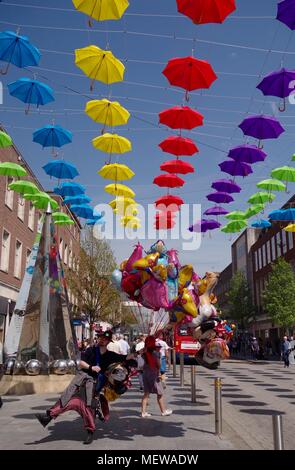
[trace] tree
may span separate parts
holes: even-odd
[[[120,322],[120,296],[117,290],[112,286],[111,279],[111,273],[116,267],[116,262],[112,251],[107,241],[95,238],[89,229],[85,234],[81,244],[80,254],[78,262],[74,269],[68,269],[66,277],[69,289],[76,299],[80,310],[88,314],[90,323],[101,320],[111,321],[111,323]]]
[[[279,258],[276,262],[272,264],[272,271],[266,284],[266,287],[263,293],[264,308],[271,318],[274,323],[282,327],[288,328],[295,324],[295,276],[290,264],[286,262],[283,258]]]
[[[249,318],[253,315],[254,311],[254,307],[252,303],[252,299],[250,289],[246,278],[243,272],[238,271],[231,280],[230,289],[227,294],[228,300],[228,312],[231,319],[238,321],[239,325],[244,330]]]

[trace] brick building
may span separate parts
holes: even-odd
[[[230,283],[232,279],[233,274],[232,273],[232,263],[231,263],[219,274],[219,278],[218,283],[214,290],[215,295],[216,294],[218,301],[218,306],[224,315],[226,316],[227,309],[228,309],[227,305],[228,303],[227,294],[230,288]]]

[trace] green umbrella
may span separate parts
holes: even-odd
[[[55,222],[58,221],[64,221],[71,220],[71,218],[66,214],[62,212],[54,212],[52,215],[53,218]]]
[[[246,210],[245,215],[246,213],[246,218],[248,219],[261,212],[264,210],[264,205],[262,204],[257,204],[252,206],[251,206]]]
[[[225,218],[232,220],[242,220],[246,218],[245,213],[241,211],[235,211],[231,212],[226,215],[225,214]]]
[[[10,146],[14,144],[13,143],[11,137],[6,133],[2,131],[0,131],[0,148],[5,148]]]
[[[27,174],[26,170],[20,165],[15,163],[7,162],[2,162],[4,163],[0,163],[0,175],[17,177],[26,176]]]
[[[29,181],[25,180],[20,180],[18,181],[13,182],[9,185],[9,189],[19,193],[26,194],[34,194],[39,193],[39,190],[37,186],[33,183]]]
[[[273,170],[272,169],[271,175],[272,177],[285,182],[287,183],[290,182],[295,182],[295,168],[287,166],[282,166],[284,167],[277,168]]]
[[[222,232],[227,233],[233,233],[240,232],[242,229],[247,227],[247,223],[243,220],[235,220],[231,222],[230,222],[221,229]]]
[[[50,205],[51,209],[56,210],[59,206],[57,202],[50,197],[47,193],[43,192],[40,192],[33,197],[35,198],[32,198],[33,204],[36,208],[40,209],[47,210],[48,206],[48,204]]]
[[[295,161],[295,155],[294,153],[291,159],[291,161]]]
[[[264,192],[258,192],[254,194],[248,199],[248,203],[251,204],[264,204],[268,202],[272,202],[275,198],[276,196],[270,193]]]
[[[269,191],[285,191],[286,189],[286,185],[280,181],[275,179],[268,179],[260,182],[256,185],[258,188],[263,189]]]
[[[29,200],[30,200],[30,201],[34,199],[34,197],[38,195],[39,193],[40,195],[40,191],[33,193],[24,193],[23,195],[24,199]]]
[[[69,218],[68,220],[55,220],[54,223],[56,225],[73,225],[75,222]]]

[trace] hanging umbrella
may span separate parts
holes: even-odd
[[[13,145],[13,142],[10,136],[6,133],[2,131],[0,131],[0,148],[5,148],[9,147]]]
[[[247,176],[252,173],[253,173],[253,171],[250,165],[246,163],[240,162],[233,160],[227,160],[219,164],[220,169],[224,172],[229,174],[232,176],[243,176],[243,177]]]
[[[228,214],[229,212],[225,209],[220,206],[214,206],[214,207],[207,209],[204,213],[204,215],[208,216],[212,215],[216,216],[220,216]]]
[[[38,108],[40,105],[44,105],[50,102],[54,101],[53,90],[47,85],[41,82],[24,77],[12,83],[8,84],[8,89],[11,96],[13,96],[23,102],[29,104],[25,112],[28,114],[31,104],[36,104]]]
[[[66,129],[62,128],[61,126],[55,125],[48,125],[38,129],[34,131],[33,136],[33,142],[38,143],[44,148],[47,147],[52,147],[52,152],[54,155],[54,147],[59,148],[66,144],[72,143],[72,133]]]
[[[231,195],[224,192],[216,192],[208,195],[206,197],[208,200],[214,202],[218,204],[221,203],[229,203],[234,201],[234,199]]]
[[[205,233],[208,231],[214,230],[222,226],[221,225],[218,221],[207,219],[202,219],[202,220],[195,223],[194,225],[190,226],[188,230],[191,232],[198,232]]]
[[[278,108],[281,111],[285,111],[286,107],[286,99],[290,94],[291,90],[290,85],[291,82],[294,82],[295,78],[295,70],[289,70],[282,68],[281,70],[273,72],[265,77],[259,84],[256,88],[260,89],[265,96],[275,96],[283,99],[283,107]]]
[[[281,221],[295,221],[295,209],[293,208],[288,208],[290,209],[285,209],[271,212],[268,217],[272,220]]]
[[[127,186],[122,184],[108,184],[110,185],[105,186],[104,190],[108,193],[117,196],[121,196],[125,197],[134,198],[135,196],[135,194],[133,190]]]
[[[280,21],[290,28],[291,30],[295,30],[295,1],[293,0],[285,0],[278,3],[277,18]]]
[[[71,206],[71,205],[75,205],[86,204],[90,202],[91,202],[91,198],[84,194],[79,194],[81,195],[73,196],[66,196],[64,199],[64,203]]]
[[[105,179],[109,179],[117,181],[128,180],[132,178],[135,174],[127,165],[115,163],[116,164],[108,164],[103,166],[98,172],[99,175]]]
[[[139,228],[140,224],[140,219],[138,217],[132,216],[122,216],[120,220],[123,226],[129,226],[129,224],[130,222],[132,226],[134,222]]]
[[[262,219],[258,221],[251,224],[251,227],[261,229],[270,228],[272,225],[269,221]]]
[[[85,223],[86,225],[91,226],[97,225],[101,225],[105,223],[105,221],[100,219],[87,219]]]
[[[179,208],[182,204],[183,206],[184,202],[183,199],[178,196],[172,195],[166,195],[160,197],[155,201],[155,205],[156,207],[159,206],[163,205],[163,206],[167,207],[171,206],[173,209],[173,206],[177,206]],[[172,209],[169,210],[172,211]]]
[[[110,84],[123,81],[125,68],[122,62],[113,55],[111,51],[101,49],[93,44],[84,48],[75,50],[75,63],[88,77],[92,79],[90,89],[93,90],[93,86],[94,80],[97,80],[107,84]]]
[[[239,211],[234,211],[225,215],[225,219],[226,218],[230,220],[242,220],[246,219],[246,215],[245,212]]]
[[[171,219],[159,218],[155,220],[155,222],[154,226],[156,230],[168,230],[172,229],[175,225],[175,221]]]
[[[272,170],[271,174],[272,178],[286,182],[295,182],[295,168],[287,166],[282,166],[284,167],[277,168],[273,170]]]
[[[263,189],[269,191],[282,191],[286,190],[286,185],[280,181],[275,179],[268,179],[260,182],[256,185],[259,189]]]
[[[41,193],[43,192],[39,191],[38,192],[32,193],[25,193],[22,195],[24,199],[31,201],[33,200],[35,196],[40,194]]]
[[[90,206],[86,204],[83,204],[79,205],[72,205],[71,207],[71,211],[75,213],[78,216],[82,218],[89,219],[93,217],[93,208]]]
[[[194,173],[194,168],[191,164],[181,160],[170,160],[172,161],[167,161],[160,165],[160,169],[169,173],[182,174],[184,175],[190,173]]]
[[[51,161],[42,167],[48,176],[49,175],[55,177],[59,179],[72,179],[79,175],[79,173],[76,167],[76,166],[69,162],[62,160],[53,160],[55,161]]]
[[[35,194],[39,192],[39,190],[37,186],[33,183],[29,181],[25,180],[18,180],[20,181],[16,181],[9,184],[9,189],[22,194]]]
[[[59,195],[63,197],[68,196],[77,196],[85,193],[85,187],[75,182],[63,182],[60,187],[54,188],[54,192]]]
[[[93,139],[92,142],[93,145],[96,149],[106,153],[112,154],[114,153],[118,154],[122,154],[128,152],[132,150],[132,146],[130,141],[126,138],[115,134],[106,133],[102,135]]]
[[[258,139],[259,141],[267,139],[273,139],[277,138],[285,131],[278,120],[274,117],[262,115],[258,115],[256,116],[252,116],[245,118],[239,126],[245,135],[253,137]]]
[[[48,193],[43,192],[39,192],[36,194],[33,195],[35,196],[31,199],[32,201],[34,206],[39,209],[46,210],[47,210],[49,204],[51,208],[51,209],[55,210],[59,207],[58,203],[47,194]]]
[[[9,67],[11,63],[20,68],[31,66],[37,66],[39,62],[41,55],[39,50],[34,46],[30,43],[28,38],[15,33],[11,31],[5,31],[0,33],[0,60],[8,63],[8,64],[5,70],[0,72],[2,75],[7,73]]]
[[[244,145],[238,146],[230,150],[228,156],[230,158],[237,161],[246,163],[251,164],[264,161],[267,156],[267,154],[262,150],[253,145],[250,145],[246,144]]]
[[[133,199],[129,197],[117,197],[117,198],[113,200],[108,203],[112,208],[112,209],[118,211],[115,213],[122,213],[124,214],[127,208],[131,206],[132,206],[130,210],[136,210],[136,206],[138,206],[137,202]]]
[[[15,163],[7,162],[3,162],[1,163],[0,164],[0,175],[7,176],[20,177],[25,176],[27,175],[27,171],[20,165]]]
[[[199,151],[193,140],[179,136],[170,136],[162,141],[159,146],[164,152],[172,154],[176,156],[191,156]]]
[[[185,129],[190,130],[198,126],[202,126],[204,117],[201,114],[187,106],[176,106],[165,110],[159,113],[159,122],[173,129]]]
[[[185,181],[181,178],[176,175],[172,174],[164,174],[158,176],[154,178],[153,183],[161,187],[166,187],[170,188],[181,187],[185,184]]]
[[[266,192],[258,192],[254,194],[248,199],[248,203],[251,204],[264,204],[268,202],[272,202],[275,198],[276,196],[270,193]]]
[[[94,100],[87,102],[85,109],[85,113],[93,120],[98,123],[102,124],[105,126],[111,126],[111,127],[128,124],[127,123],[130,117],[130,113],[122,106],[121,106],[119,102],[115,101],[112,102],[106,99],[100,100]]]
[[[249,219],[250,218],[259,213],[264,211],[264,205],[262,204],[256,204],[254,205],[249,207],[245,212],[245,218]]]
[[[69,220],[71,220],[71,218],[66,214],[62,212],[54,212],[53,214],[52,212],[52,217],[54,221]]]
[[[55,220],[54,223],[56,225],[61,225],[59,226],[68,225],[74,225],[75,223],[72,219],[68,218],[70,219],[59,220]]]
[[[223,23],[227,16],[236,10],[235,0],[177,0],[178,11],[191,19],[195,24],[218,23]]]
[[[284,227],[284,230],[288,232],[295,232],[295,224],[289,224],[288,226]]]
[[[275,210],[271,212],[268,217],[269,217],[270,220],[280,221],[282,220],[281,217],[282,210]]]
[[[214,189],[218,191],[225,192],[230,194],[235,193],[240,193],[241,191],[241,187],[234,182],[234,181],[226,179],[221,179],[213,182],[211,186]]]
[[[243,220],[235,220],[231,222],[230,222],[222,228],[221,229],[222,232],[227,233],[234,233],[239,232],[243,229],[247,227],[247,223]]]
[[[72,0],[74,5],[77,10],[82,12],[98,21],[113,20],[119,20],[123,15],[130,3],[126,0]]]

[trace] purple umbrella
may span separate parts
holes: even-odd
[[[207,209],[204,213],[204,215],[210,216],[210,215],[214,216],[218,216],[225,215],[229,213],[230,212],[220,206],[214,206],[214,207]]]
[[[269,96],[275,96],[283,99],[283,106],[278,108],[281,112],[285,111],[286,107],[286,102],[285,98],[289,96],[291,92],[294,87],[290,87],[290,83],[295,81],[295,71],[282,68],[281,70],[273,72],[265,77],[259,84],[257,88],[261,90],[264,95]]]
[[[233,176],[243,176],[243,177],[247,176],[252,173],[253,173],[253,171],[250,165],[246,163],[240,162],[233,160],[227,160],[219,164],[220,169],[224,172],[229,174]]]
[[[277,138],[285,131],[278,120],[274,117],[263,115],[258,115],[245,118],[239,126],[245,135],[251,136],[260,140]]]
[[[207,195],[206,197],[208,200],[219,204],[220,203],[229,203],[234,201],[234,199],[231,195],[224,192],[217,192]]]
[[[249,145],[245,144],[245,145],[238,146],[230,150],[228,156],[234,160],[245,163],[252,164],[257,162],[264,161],[267,155],[265,152],[253,145]]]
[[[210,219],[202,219],[201,221],[197,221],[196,224],[193,225],[189,227],[189,231],[194,232],[200,232],[205,233],[210,230],[214,230],[220,227],[221,225],[220,223],[214,220]]]
[[[295,30],[295,0],[284,0],[278,4],[277,17],[277,19],[283,23],[287,26],[292,30]]]
[[[218,191],[224,192],[232,194],[233,193],[237,193],[241,192],[241,187],[234,182],[235,181],[225,179],[221,179],[213,182],[211,186],[214,189]]]

